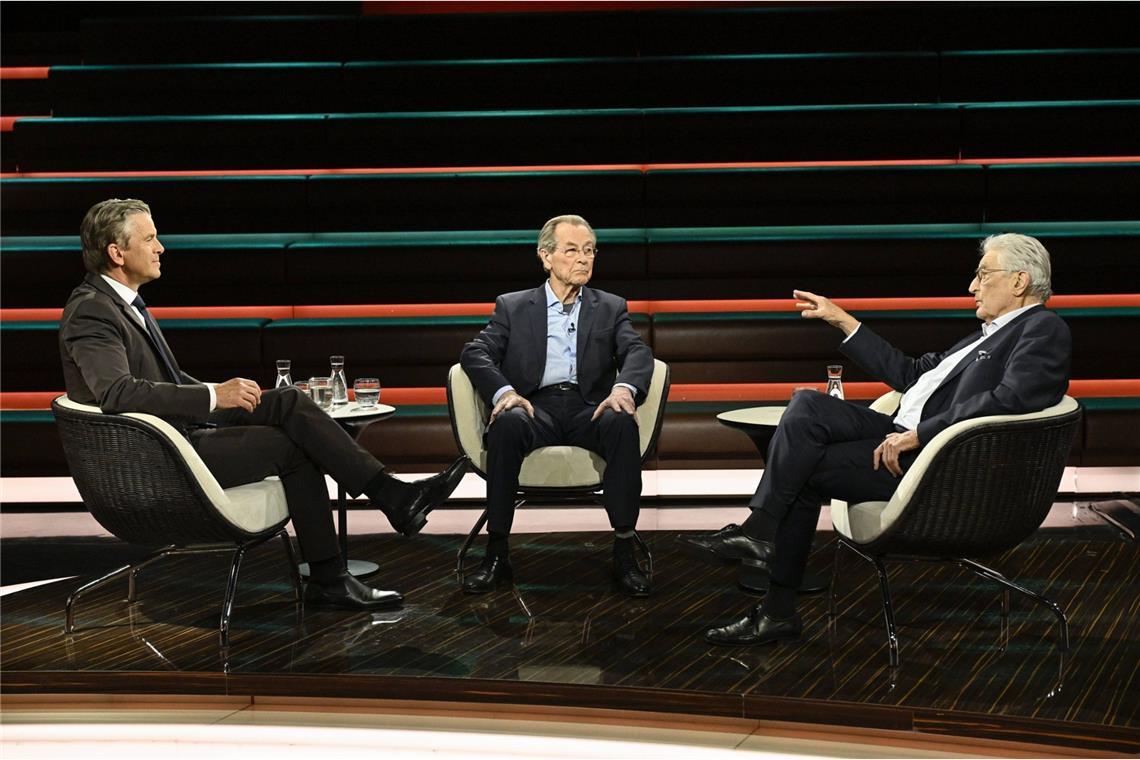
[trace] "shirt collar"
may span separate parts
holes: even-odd
[[[987,324],[983,323],[981,329],[984,337],[988,337],[996,332],[1017,317],[1018,315],[1042,304],[1038,303],[1033,303],[1002,315],[994,319],[991,323]]]
[[[544,284],[546,296],[547,307],[552,309],[555,305],[562,306],[562,302],[553,291],[548,279]],[[575,300],[576,303],[581,301],[582,297],[582,289],[580,289]]]
[[[100,274],[104,281],[108,283],[115,292],[128,306],[132,305],[138,294],[127,286],[112,278],[104,274]]]

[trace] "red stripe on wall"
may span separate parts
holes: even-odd
[[[726,402],[787,401],[796,388],[812,387],[822,391],[824,383],[797,382],[791,383],[694,384],[672,384],[668,400],[673,402],[722,401]],[[1070,381],[1068,395],[1078,398],[1127,398],[1140,397],[1140,379],[1085,379]],[[442,387],[407,387],[403,388],[383,388],[381,401],[395,406],[406,405],[446,405],[446,389]],[[0,392],[0,410],[38,410],[49,409],[52,400],[62,394],[62,390],[47,392]],[[843,385],[848,399],[865,400],[877,398],[890,390],[885,384],[873,382],[848,382]]]
[[[269,319],[464,316],[487,316],[492,314],[494,303],[479,303],[265,306],[152,307],[151,312],[159,319],[196,319],[263,318]],[[629,312],[638,314],[738,312],[742,313],[793,312],[795,301],[791,298],[756,300],[682,300],[660,301],[628,300]],[[923,297],[919,298],[834,298],[836,303],[851,311],[950,310],[973,310],[975,301],[970,297]],[[1140,294],[1054,295],[1049,301],[1049,308],[1091,308],[1140,307]],[[59,321],[63,308],[0,308],[0,321]]]
[[[989,158],[951,160],[935,159],[895,160],[750,162],[613,164],[426,167],[375,167],[276,169],[163,170],[147,171],[37,172],[14,172],[0,173],[0,179],[18,179],[149,178],[354,175],[503,173],[522,172],[588,172],[693,170],[787,168],[827,168],[974,165],[980,166],[1003,165],[1128,163],[1140,163],[1140,156],[1134,155],[1075,157]]]
[[[0,80],[41,79],[46,79],[49,77],[50,67],[0,67]]]

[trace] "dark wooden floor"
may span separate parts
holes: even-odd
[[[1065,656],[1058,651],[1052,614],[1015,598],[1007,636],[1002,632],[999,591],[989,583],[948,565],[900,564],[891,572],[901,644],[901,666],[889,669],[875,572],[855,556],[845,553],[839,587],[839,621],[828,626],[826,594],[801,597],[806,637],[800,642],[757,648],[713,648],[702,642],[704,628],[736,618],[758,599],[736,588],[733,569],[702,565],[679,551],[673,532],[648,535],[656,557],[655,594],[646,600],[629,600],[610,588],[609,537],[597,533],[517,536],[512,548],[518,586],[478,598],[461,594],[452,571],[458,536],[363,536],[352,539],[352,555],[382,563],[375,584],[398,589],[408,598],[402,610],[371,614],[296,607],[291,602],[282,549],[274,542],[254,550],[242,572],[230,651],[220,652],[215,626],[228,562],[224,556],[169,559],[141,575],[139,603],[124,605],[125,582],[86,598],[79,612],[80,631],[70,638],[63,633],[63,601],[79,581],[65,581],[12,594],[3,598],[0,655],[4,689],[79,689],[165,678],[178,689],[172,675],[276,678],[280,690],[283,676],[334,696],[358,695],[362,683],[408,693],[421,683],[440,698],[484,692],[492,699],[526,698],[528,687],[557,700],[560,687],[596,687],[581,692],[606,707],[656,694],[673,709],[713,713],[735,703],[753,716],[826,720],[829,710],[860,710],[870,724],[892,725],[897,707],[934,724],[954,716],[980,736],[995,726],[1021,726],[1023,734],[1052,730],[1105,739],[1105,747],[1126,748],[1140,726],[1140,549],[1107,527],[1045,532],[988,563],[1060,603],[1070,615],[1073,647]],[[835,547],[830,534],[820,534],[812,565],[829,571]]]

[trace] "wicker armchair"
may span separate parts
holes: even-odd
[[[598,454],[573,446],[551,446],[535,450],[525,458],[520,472],[517,508],[523,505],[528,498],[596,498],[601,489],[606,463]],[[450,369],[447,382],[447,397],[453,432],[460,451],[468,457],[475,472],[486,480],[487,454],[483,439],[489,413],[460,364],[455,364]],[[637,409],[642,463],[651,455],[659,436],[670,384],[668,364],[656,359],[646,399]],[[456,573],[462,581],[466,553],[488,520],[488,513],[485,509],[466,538],[457,555]],[[647,560],[648,574],[652,577],[652,554],[639,536],[634,538]]]
[[[221,644],[228,646],[231,614],[241,563],[247,550],[274,537],[282,538],[288,557],[297,602],[301,599],[300,577],[290,539],[284,528],[289,518],[283,487],[277,477],[223,490],[184,436],[163,419],[143,413],[103,414],[98,407],[83,405],[62,396],[53,400],[52,407],[70,471],[88,510],[105,529],[122,540],[143,545],[165,545],[136,564],[124,566],[78,588],[67,599],[65,611],[65,633],[76,631],[74,614],[77,601],[84,594],[129,573],[127,602],[135,602],[137,576],[143,568],[165,556],[230,551],[233,555],[219,625]]]
[[[982,417],[958,423],[937,434],[921,451],[911,468],[904,474],[891,501],[853,504],[832,500],[831,517],[838,537],[828,615],[835,620],[836,581],[842,577],[838,562],[845,547],[875,565],[879,579],[891,666],[898,665],[898,642],[884,559],[919,559],[952,562],[1003,586],[1002,615],[1008,615],[1010,589],[1051,610],[1058,619],[1060,649],[1069,649],[1068,623],[1063,610],[1053,601],[1023,587],[970,558],[997,553],[1016,546],[1040,526],[1052,506],[1080,418],[1080,406],[1067,395],[1057,405],[1036,413]],[[890,393],[876,401],[872,408],[888,414],[898,407],[899,393]]]

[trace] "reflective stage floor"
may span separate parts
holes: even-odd
[[[800,597],[806,633],[802,641],[757,648],[715,648],[704,644],[703,630],[737,618],[760,598],[736,588],[734,568],[704,565],[682,552],[672,531],[645,534],[655,555],[655,594],[647,600],[629,600],[611,588],[609,536],[597,532],[517,535],[511,545],[517,585],[480,597],[462,595],[453,570],[459,535],[352,536],[351,555],[381,563],[371,582],[406,594],[402,610],[360,614],[293,605],[281,546],[272,542],[252,551],[241,574],[229,650],[220,650],[216,626],[229,561],[225,555],[174,558],[158,563],[140,574],[139,601],[128,607],[125,581],[84,598],[76,616],[82,629],[70,637],[63,633],[63,601],[80,582],[142,554],[108,538],[66,542],[46,550],[84,566],[81,576],[5,595],[0,618],[0,684],[5,694],[100,693],[296,696],[554,705],[838,725],[1029,742],[1112,752],[1140,752],[1140,548],[1106,525],[1046,531],[986,563],[1062,604],[1070,617],[1072,649],[1061,654],[1054,619],[1047,611],[1015,597],[1008,627],[1002,626],[998,588],[952,566],[897,563],[890,574],[901,645],[901,666],[890,669],[875,571],[846,553],[837,591],[839,618],[829,625],[826,593]],[[835,545],[831,533],[818,535],[811,567],[829,576]],[[4,540],[5,566],[45,546],[34,539]]]

